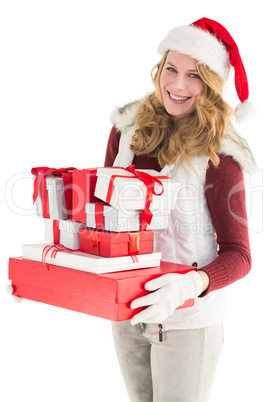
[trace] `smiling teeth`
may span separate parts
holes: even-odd
[[[175,100],[182,100],[180,101],[186,100],[189,98],[187,97],[183,97],[175,96],[170,93],[170,97]]]

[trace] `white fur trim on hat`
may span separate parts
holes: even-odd
[[[168,50],[174,50],[190,56],[202,64],[207,66],[225,81],[227,80],[230,68],[229,56],[225,47],[216,37],[211,34],[193,26],[178,26],[169,31],[167,35],[158,47],[158,53],[162,55]]]

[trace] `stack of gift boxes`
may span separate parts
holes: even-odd
[[[153,170],[135,170],[133,165],[126,169],[114,167],[108,168],[95,168],[79,170],[72,168],[61,169],[33,168],[32,172],[35,177],[33,198],[36,205],[37,215],[44,218],[46,243],[22,245],[22,257],[9,259],[9,277],[12,281],[13,295],[85,313],[115,321],[119,321],[131,318],[138,310],[131,310],[129,305],[132,300],[145,294],[144,285],[148,280],[169,272],[185,273],[194,268],[161,261],[161,253],[153,251],[154,231],[167,228],[168,217],[175,204],[179,184]],[[184,308],[192,305],[194,301],[185,301]]]

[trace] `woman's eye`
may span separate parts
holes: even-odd
[[[201,77],[197,74],[192,73],[191,75],[190,73],[190,77],[197,79],[201,79]]]
[[[174,68],[170,67],[167,67],[167,71],[168,70],[172,72],[177,72]]]

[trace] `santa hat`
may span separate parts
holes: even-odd
[[[182,26],[176,27],[169,31],[167,35],[158,46],[158,52],[162,55],[168,50],[175,50],[179,52],[190,56],[202,64],[207,66],[226,82],[232,65],[234,67],[235,75],[235,85],[238,97],[241,103],[235,109],[236,117],[240,119],[246,115],[251,114],[254,108],[247,101],[249,94],[248,82],[246,73],[239,51],[238,47],[231,35],[222,25],[217,22],[207,18],[201,18],[193,23],[189,26]]]

